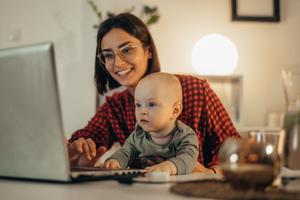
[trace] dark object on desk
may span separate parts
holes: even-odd
[[[221,162],[221,168],[223,172],[225,179],[229,181],[235,188],[244,189],[250,188],[259,189],[263,190],[266,187],[272,184],[273,180],[276,178],[279,173],[280,165],[279,158],[276,149],[273,145],[267,143],[257,142],[254,138],[250,138],[246,140],[237,139],[233,139],[229,138],[231,139],[226,140],[220,149],[219,153],[219,157]]]
[[[273,168],[265,165],[251,165],[247,164],[249,165],[240,166],[239,168],[235,169],[230,169],[230,167],[224,168],[223,167],[223,171],[224,175],[228,181],[230,181],[233,186],[234,187],[238,189],[244,189],[251,188],[263,190],[267,186],[271,185],[275,177],[274,175]]]
[[[228,200],[238,200],[242,199],[249,200],[284,200],[282,199],[289,200],[300,200],[300,192],[288,192],[283,190],[272,188],[267,188],[264,190],[256,190],[252,189],[246,190],[239,190],[234,188],[227,182],[207,180],[208,181],[201,181],[189,183],[180,183],[175,185],[170,188],[171,192],[182,195],[186,196],[195,197],[208,198]]]
[[[72,167],[71,169],[72,173],[75,178],[73,181],[85,181],[85,179],[94,178],[94,180],[101,180],[101,176],[102,176],[102,180],[116,180],[120,182],[121,183],[126,183],[128,184],[133,182],[132,179],[139,176],[143,176],[146,172],[145,170],[141,169],[110,169],[99,167]]]

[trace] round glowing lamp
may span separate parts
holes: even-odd
[[[233,73],[237,65],[238,60],[238,56],[237,49],[233,42],[225,36],[220,34],[210,34],[203,37],[197,42],[193,48],[192,53],[192,65],[196,71],[200,75],[229,75]]]

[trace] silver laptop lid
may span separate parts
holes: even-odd
[[[53,44],[48,43],[5,49],[0,50],[0,92],[1,96],[0,111],[0,176],[7,177],[53,180],[64,181],[69,180],[69,168],[67,158],[66,150],[63,143],[63,129],[55,65]]]

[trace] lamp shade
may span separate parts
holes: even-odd
[[[199,75],[229,75],[233,73],[237,65],[238,59],[238,55],[237,48],[231,40],[225,36],[220,34],[210,34],[204,36],[197,42],[193,48],[192,53],[192,64],[194,68]]]

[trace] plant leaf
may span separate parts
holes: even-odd
[[[153,14],[157,12],[157,7],[156,6],[152,7],[145,5],[144,5],[143,9],[145,14],[148,15],[149,15]]]
[[[155,6],[151,7],[147,5],[143,5],[143,7],[142,12],[140,17],[146,16],[145,23],[147,26],[152,24],[157,23],[160,18],[159,14],[158,13],[158,8]],[[86,1],[89,5],[93,11],[97,16],[100,22],[101,22],[103,17],[104,17],[105,13],[102,13],[103,12],[99,10],[97,5],[94,0],[86,0]],[[115,13],[108,11],[107,13],[106,11],[106,16],[107,18],[115,16]],[[136,6],[132,6],[131,8],[125,10],[124,12],[131,13],[134,11],[135,7]],[[98,25],[97,25],[92,26],[97,29]]]
[[[146,24],[149,25],[156,23],[159,19],[161,17],[158,15],[154,15],[152,16],[147,20]]]
[[[108,18],[113,17],[115,14],[109,11],[108,11],[106,15],[107,15]]]
[[[97,6],[95,2],[91,0],[87,0],[88,3],[92,9],[99,19],[101,22],[102,18],[102,13],[99,11]]]

